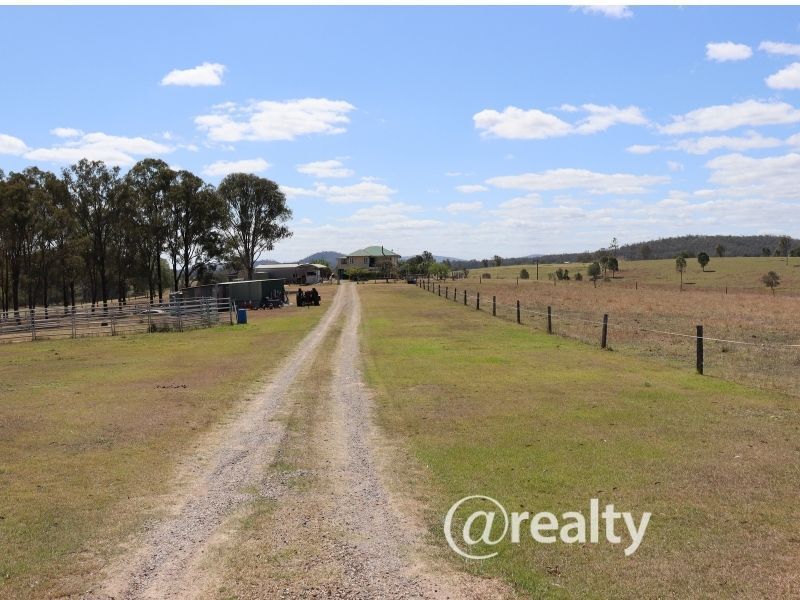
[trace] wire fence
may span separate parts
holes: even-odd
[[[757,387],[800,396],[800,343],[785,343],[755,339],[736,339],[728,335],[723,323],[713,322],[712,329],[701,323],[680,323],[687,328],[683,331],[675,331],[676,321],[668,315],[649,314],[647,320],[605,313],[599,305],[595,313],[563,307],[524,304],[518,300],[512,304],[499,302],[495,295],[482,295],[480,290],[424,280],[418,282],[418,286],[446,300],[533,329],[578,340],[607,349],[665,361],[679,368],[692,368],[702,374],[706,374]]]
[[[91,308],[69,308],[27,309],[0,314],[0,343],[7,343],[48,339],[71,338],[169,331],[181,331],[214,326],[222,321],[233,324],[233,303],[227,298],[207,297],[189,300],[177,300],[166,303],[152,304],[148,302],[102,306]]]

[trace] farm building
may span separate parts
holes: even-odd
[[[184,298],[200,298],[204,297],[223,298],[230,298],[237,305],[249,304],[257,308],[264,298],[275,301],[284,301],[286,297],[283,279],[257,279],[259,280],[225,282],[186,288],[181,289]]]
[[[256,266],[254,276],[257,279],[282,279],[291,284],[309,285],[319,283],[330,274],[330,270],[326,265],[307,263],[290,263],[288,264],[265,264]]]
[[[400,259],[400,255],[381,246],[368,246],[363,249],[354,251],[346,256],[339,258],[336,267],[337,274],[340,279],[351,268],[361,268],[366,270],[372,275],[384,275],[388,273],[396,272]]]

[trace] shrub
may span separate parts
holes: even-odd
[[[526,269],[522,268],[519,275],[520,279],[529,279],[530,277],[529,273]]]
[[[483,278],[487,279],[491,279],[491,274],[489,273],[484,273],[480,276]]]
[[[579,272],[574,275],[575,282],[576,281],[582,281],[583,279],[583,277],[581,273]]]

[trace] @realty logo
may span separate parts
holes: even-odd
[[[652,512],[643,512],[638,523],[631,512],[618,512],[612,504],[607,504],[601,512],[599,499],[594,498],[589,501],[588,517],[579,511],[567,511],[558,516],[551,512],[509,512],[496,500],[488,496],[473,495],[462,498],[451,506],[444,519],[444,535],[451,549],[464,558],[479,560],[491,558],[497,555],[498,551],[473,554],[473,548],[479,544],[490,547],[498,545],[508,537],[511,544],[519,544],[524,532],[536,542],[547,544],[559,542],[568,544],[577,543],[600,543],[602,530],[606,542],[616,545],[625,543],[624,554],[631,557],[642,543]],[[463,526],[454,525],[454,521],[463,522]]]

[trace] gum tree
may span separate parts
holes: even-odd
[[[273,250],[275,242],[292,236],[288,228],[284,225],[293,214],[287,206],[285,196],[274,181],[251,174],[234,173],[226,176],[217,188],[218,193],[226,205],[221,227],[222,239],[232,261],[239,264],[246,270],[248,279],[252,279],[254,275],[255,263],[263,252]]]

